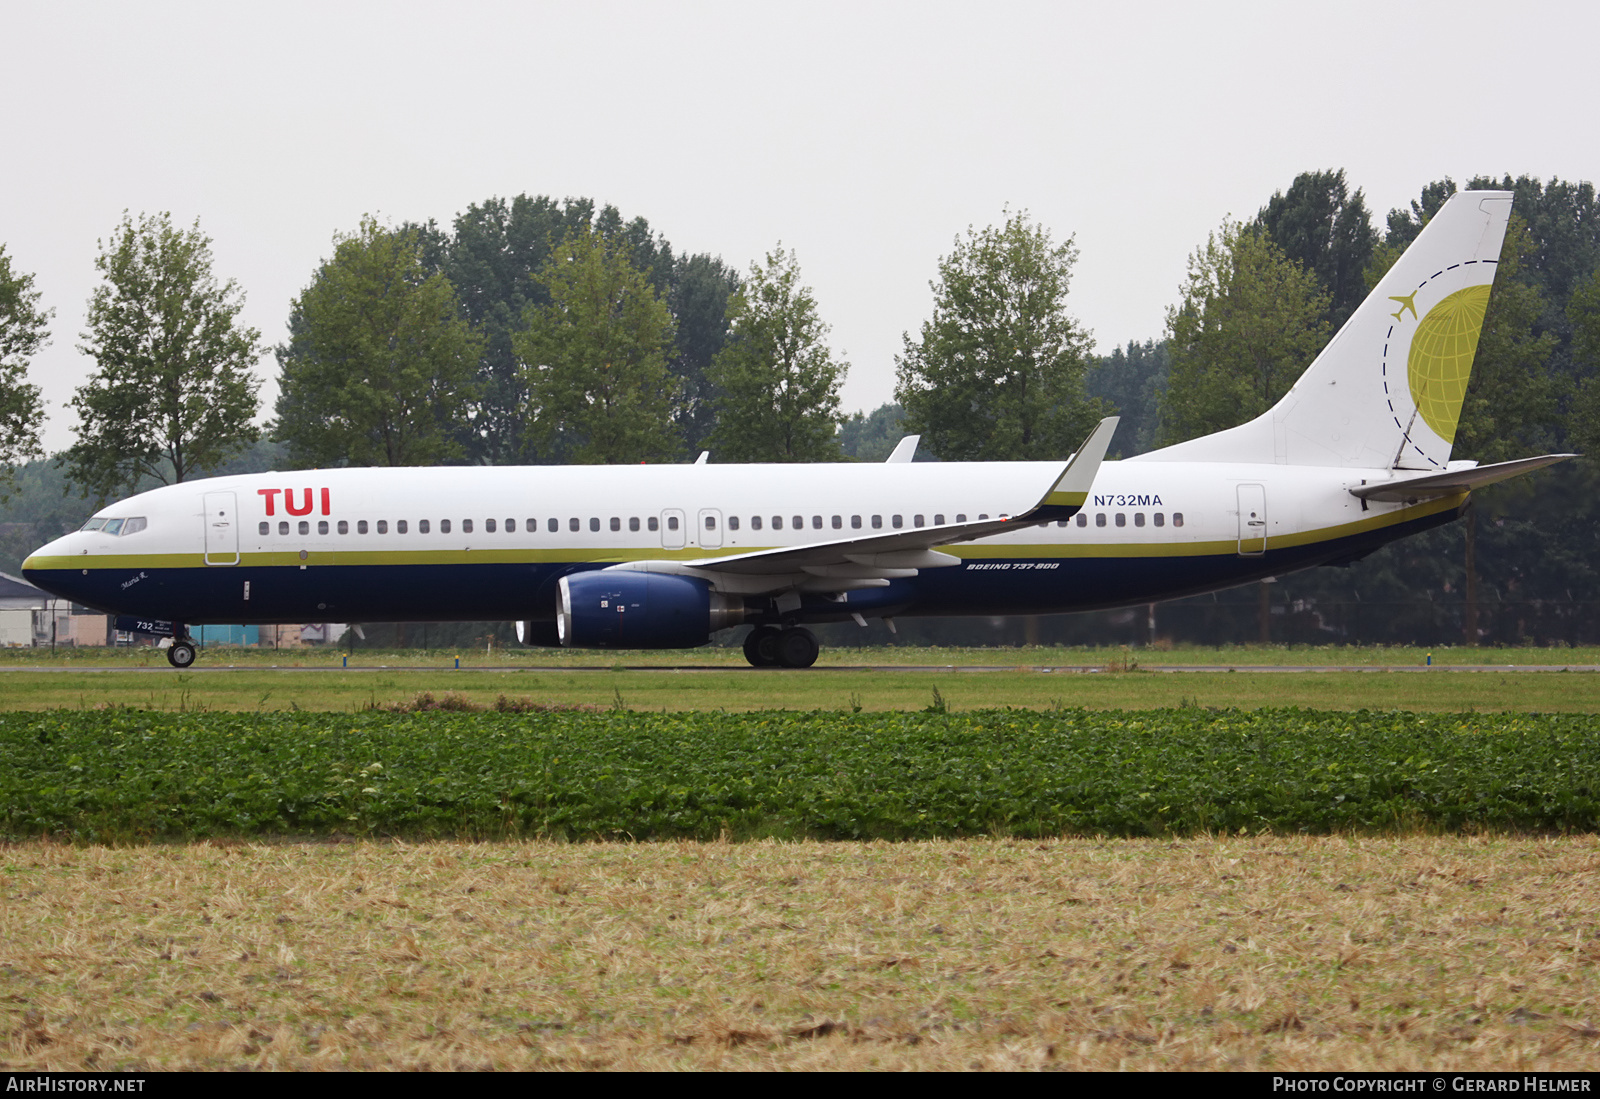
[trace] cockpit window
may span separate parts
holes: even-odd
[[[86,532],[102,532],[112,536],[134,534],[147,528],[147,517],[133,517],[131,518],[90,518],[79,530]]]

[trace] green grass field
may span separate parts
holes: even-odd
[[[1118,667],[1225,666],[1423,667],[1431,658],[1435,666],[1533,666],[1600,665],[1600,648],[1473,648],[1463,647],[1243,645],[1239,646],[1119,647],[1018,646],[1014,647],[824,646],[818,667],[881,666],[983,666]],[[452,668],[457,658],[465,668],[542,667],[746,667],[738,646],[705,646],[693,649],[658,651],[615,651],[538,648],[359,650],[349,653],[339,648],[259,649],[221,646],[202,650],[197,667],[340,667],[347,658],[351,667],[389,666]],[[0,667],[167,667],[163,653],[153,648],[93,649],[0,649]]]
[[[164,666],[122,671],[68,662],[57,670],[0,670],[0,711],[121,706],[174,711],[345,711],[411,702],[424,692],[492,705],[498,697],[643,710],[908,710],[929,706],[935,691],[953,709],[1084,707],[1099,709],[1152,709],[1190,704],[1212,707],[1300,706],[1324,710],[1370,709],[1600,712],[1600,673],[1573,671],[1505,672],[1419,671],[1211,672],[976,670],[813,669],[802,672],[735,667],[672,669],[589,667],[529,670],[481,668],[217,668],[177,672]]]

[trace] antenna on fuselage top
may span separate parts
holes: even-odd
[[[709,457],[709,451],[708,450],[700,452],[700,453],[694,464],[698,466],[707,464]]]

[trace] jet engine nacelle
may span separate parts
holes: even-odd
[[[572,647],[625,648],[687,648],[705,644],[713,632],[739,624],[744,618],[743,600],[713,591],[708,581],[688,576],[631,571],[596,570],[562,577],[559,583],[557,626],[561,645]]]

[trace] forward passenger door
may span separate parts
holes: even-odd
[[[240,562],[239,542],[235,494],[231,492],[213,492],[203,494],[205,542],[204,564],[214,566],[236,565]]]

